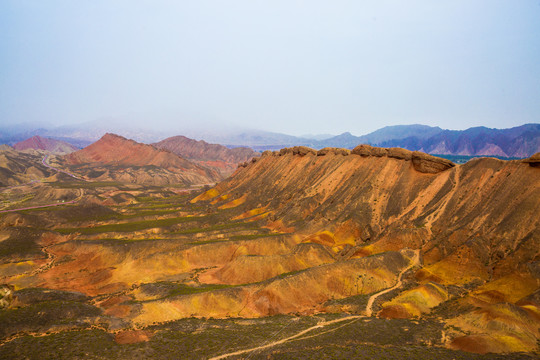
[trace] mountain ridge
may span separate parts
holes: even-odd
[[[152,145],[159,149],[164,149],[189,160],[194,161],[202,165],[213,168],[226,176],[230,175],[236,168],[238,164],[246,161],[260,154],[247,147],[238,147],[230,149],[222,145],[208,143],[203,140],[195,140],[181,135],[177,135],[152,144]]]
[[[35,136],[19,142],[13,145],[13,148],[19,151],[25,150],[29,149],[42,150],[48,151],[55,154],[68,154],[80,149],[71,144],[64,141],[38,136],[40,135],[35,135]]]
[[[146,182],[150,180],[145,175],[144,167],[154,167],[153,170],[163,169],[175,175],[170,181],[175,181],[172,179],[180,179],[184,182],[191,184],[204,184],[214,182],[222,178],[216,171],[194,163],[179,156],[165,149],[158,149],[151,145],[139,143],[133,140],[127,139],[118,135],[107,133],[102,138],[88,146],[78,151],[64,156],[63,159],[67,165],[76,166],[84,165],[89,166],[114,166],[122,168],[129,168],[136,169],[136,174],[131,174],[135,183],[137,178],[144,177]],[[106,170],[108,176],[112,176],[116,178],[113,171]],[[118,169],[114,172],[121,173],[125,173],[123,169]]]
[[[517,157],[526,158],[540,151],[540,124],[531,123],[509,129],[498,129],[483,127],[475,127],[464,130],[444,130],[438,127],[430,127],[423,125],[402,125],[385,127],[369,134],[357,137],[346,133],[319,143],[318,146],[334,146],[351,148],[361,143],[365,143],[376,146],[389,147],[399,147],[414,151],[420,151],[432,154],[449,155]]]
[[[239,129],[198,131],[194,130],[175,130],[175,132],[190,138],[223,145],[230,148],[241,146],[247,146],[257,151],[274,150],[292,146],[307,146],[318,149],[326,147],[343,147],[351,149],[362,143],[386,147],[399,147],[436,154],[480,156],[529,157],[540,150],[540,124],[530,123],[511,128],[503,129],[476,127],[464,130],[448,130],[421,124],[387,126],[365,135],[356,136],[348,132],[322,140],[305,138],[268,131]],[[14,129],[7,129],[1,138],[4,143],[12,144],[36,134],[60,139],[79,146],[88,145],[113,128],[124,136],[146,143],[154,143],[164,140],[165,131],[135,129],[123,130],[117,125],[107,127],[106,123],[100,123],[99,130],[87,124],[70,127],[66,126],[48,130],[40,129],[33,131],[24,128],[25,133],[13,133]],[[483,129],[484,137],[474,135],[479,129]],[[0,134],[5,130],[0,129]]]

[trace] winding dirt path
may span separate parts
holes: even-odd
[[[14,209],[2,210],[1,209],[0,213],[6,213],[19,211],[50,207],[71,204],[78,202],[82,198],[83,192],[81,191],[79,195],[76,199],[70,201],[66,201],[49,204],[32,206]],[[44,166],[52,170],[66,174],[78,180],[87,181],[87,180],[79,177],[71,173],[53,167],[48,164],[48,156],[50,155],[45,155],[41,161]],[[9,187],[1,190],[33,184],[42,181],[43,179],[39,180],[34,180],[28,183]]]
[[[368,300],[365,311],[367,315],[353,315],[337,319],[322,322],[316,325],[301,331],[296,334],[280,340],[274,341],[264,345],[248,349],[240,350],[211,358],[208,360],[216,360],[261,350],[285,343],[298,338],[305,334],[317,329],[320,329],[330,325],[349,320],[356,320],[361,318],[370,317],[372,314],[372,309],[374,301],[380,296],[396,289],[402,286],[402,275],[411,268],[419,263],[419,250],[415,250],[415,255],[411,260],[410,264],[399,273],[396,284],[392,287],[386,289],[372,295]],[[311,336],[319,335],[318,333]]]
[[[45,155],[43,159],[42,160],[42,164],[46,167],[57,172],[60,172],[65,174],[78,180],[84,181],[88,181],[87,180],[69,172],[53,167],[52,166],[48,164],[48,159],[49,155]]]
[[[33,206],[22,208],[13,209],[5,210],[0,211],[0,213],[16,212],[17,211],[27,210],[34,209],[43,208],[56,206],[65,205],[76,203],[79,199],[75,199],[75,200],[63,202],[56,203],[50,204]]]
[[[17,211],[27,210],[34,209],[51,207],[64,205],[73,204],[79,202],[82,198],[84,194],[84,193],[81,189],[77,189],[79,190],[79,194],[76,199],[69,201],[63,201],[55,203],[49,204],[32,206],[21,208],[5,210],[1,210],[0,213],[16,212]]]
[[[371,296],[368,300],[366,307],[366,316],[371,318],[372,314],[372,308],[373,304],[377,297],[392,291],[402,286],[402,277],[405,272],[411,268],[419,263],[419,250],[415,250],[415,254],[411,261],[410,265],[402,270],[398,276],[398,280],[394,286],[381,291]]]

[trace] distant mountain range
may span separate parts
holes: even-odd
[[[433,154],[446,155],[519,157],[524,158],[540,151],[540,124],[533,123],[507,129],[493,129],[485,127],[476,127],[465,130],[449,130],[423,125],[406,125],[388,126],[362,136],[355,136],[348,132],[332,137],[328,135],[306,135],[314,138],[298,137],[279,133],[257,130],[224,130],[186,131],[180,134],[190,138],[223,145],[232,148],[246,146],[258,151],[269,150],[276,150],[286,147],[300,145],[318,149],[326,147],[337,147],[351,149],[360,144],[387,147],[399,147]],[[79,147],[85,147],[110,131],[104,123],[94,128],[88,123],[80,126],[62,127],[51,129],[37,129],[32,131],[26,128],[0,128],[0,142],[11,145],[34,135],[39,135],[65,141]],[[118,129],[119,125],[111,125],[115,133],[145,143],[156,143],[171,136],[171,132],[128,128]]]
[[[69,143],[79,148],[83,148],[98,140],[107,133],[114,133],[139,142],[148,143],[156,142],[170,136],[170,132],[136,128],[132,126],[118,124],[113,121],[97,121],[73,125],[67,125],[55,127],[46,127],[27,124],[0,127],[0,144],[4,144],[13,145],[18,142],[25,140],[33,136],[39,136],[64,141]]]
[[[425,152],[434,154],[455,155],[466,155],[470,156],[481,155],[487,155],[509,157],[528,157],[540,151],[540,124],[528,124],[508,129],[492,129],[484,127],[476,127],[461,131],[451,130],[442,130],[432,136],[423,139],[415,136],[411,136],[400,139],[390,139],[382,142],[377,145],[400,147],[412,150],[419,150]]]
[[[517,127],[506,129],[493,129],[485,127],[476,127],[465,130],[447,130],[437,127],[415,124],[413,125],[404,125],[388,126],[362,136],[355,136],[348,132],[332,137],[319,140],[261,131],[248,131],[226,136],[214,136],[212,141],[232,147],[237,146],[248,146],[258,151],[267,150],[276,150],[286,147],[300,145],[318,149],[326,147],[335,147],[352,149],[360,144],[366,144],[384,147],[399,147],[414,151],[421,151],[432,154],[447,155],[519,157],[523,158],[528,157],[540,151],[540,124],[527,124]]]
[[[366,144],[384,147],[398,147],[414,151],[420,151],[432,154],[445,155],[484,156],[517,157],[526,158],[540,151],[540,124],[526,124],[521,126],[507,129],[493,129],[485,127],[476,127],[465,130],[445,130],[438,127],[432,127],[424,125],[402,125],[385,127],[363,136],[355,136],[348,132],[323,140],[313,140],[301,138],[278,138],[273,134],[271,138],[277,140],[282,140],[280,144],[272,145],[266,145],[262,142],[271,143],[260,135],[261,143],[257,145],[253,144],[254,137],[245,136],[245,140],[256,150],[275,150],[282,147],[297,145],[303,145],[318,149],[326,147],[335,147],[351,149],[360,144]]]
[[[337,136],[320,141],[317,147],[342,147],[351,149],[360,144],[367,144],[375,146],[380,145],[388,141],[412,137],[423,140],[435,135],[443,131],[441,128],[414,124],[416,125],[403,125],[389,126],[385,127],[363,136],[355,136],[348,132],[342,134]],[[412,150],[419,150],[417,149],[409,149]]]
[[[358,137],[345,133],[318,143],[317,148],[329,146],[351,148],[362,143],[384,147],[397,147],[434,154],[446,155],[487,156],[518,157],[524,158],[532,155],[540,151],[540,124],[526,124],[521,126],[507,129],[494,129],[483,127],[476,127],[465,130],[444,130],[438,127],[431,127],[423,125],[405,125],[385,127],[367,135]]]

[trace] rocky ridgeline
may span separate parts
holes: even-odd
[[[417,151],[411,151],[400,148],[389,148],[375,147],[368,145],[362,144],[351,150],[340,148],[327,147],[317,151],[308,147],[302,146],[297,146],[288,148],[284,148],[279,151],[263,151],[262,157],[274,156],[277,157],[289,154],[301,156],[311,155],[315,156],[338,155],[346,156],[353,155],[357,155],[363,157],[385,157],[398,159],[412,162],[414,169],[420,172],[433,174],[441,172],[455,166],[455,164],[449,160],[437,157]],[[250,162],[244,162],[238,166],[243,167],[248,166]],[[258,162],[258,158],[254,158],[250,161],[253,163]],[[535,166],[533,161],[540,161],[540,160],[531,160],[531,166]]]
[[[540,152],[533,155],[529,158],[523,160],[523,162],[527,163],[532,167],[540,167]]]

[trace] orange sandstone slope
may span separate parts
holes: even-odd
[[[182,136],[175,136],[163,140],[157,143],[153,144],[156,148],[168,150],[184,158],[194,161],[203,165],[214,169],[227,176],[233,173],[238,164],[249,160],[260,154],[251,149],[246,147],[241,147],[230,149],[222,145],[216,144],[210,144],[204,141],[199,141]]]
[[[449,161],[424,154],[395,148],[387,149],[361,145],[351,152],[341,149],[324,149],[317,152],[311,149],[299,147],[273,152],[265,152],[260,159],[240,167],[233,176],[192,201],[210,200],[220,206],[225,202],[238,202],[237,213],[247,213],[261,209],[258,216],[267,216],[269,228],[294,230],[306,237],[304,241],[327,245],[337,252],[354,258],[406,247],[421,250],[426,267],[416,275],[421,279],[462,284],[477,279],[484,281],[509,274],[517,270],[526,272],[540,257],[540,170],[534,157],[526,161],[502,161],[490,158],[475,159],[461,166],[455,166]]]
[[[132,167],[146,167],[151,166],[163,169],[174,174],[179,174],[184,175],[189,179],[188,183],[211,183],[218,180],[222,177],[215,171],[194,163],[170,152],[165,150],[157,149],[153,146],[136,142],[117,135],[107,133],[99,140],[83,149],[65,156],[64,158],[67,164],[72,165],[88,165],[105,167],[110,166],[127,168]]]
[[[378,148],[362,145],[351,151],[329,148],[317,151],[303,147],[283,149],[279,152],[265,152],[260,159],[245,164],[230,178],[191,201],[208,202],[223,209],[234,206],[233,218],[267,218],[267,227],[280,231],[295,232],[301,243],[321,244],[339,259],[348,261],[407,248],[420,250],[423,265],[415,272],[416,286],[399,294],[381,305],[379,316],[413,318],[428,314],[441,304],[452,300],[458,310],[454,313],[439,310],[448,326],[447,347],[482,353],[494,352],[535,351],[540,334],[540,204],[540,153],[522,161],[503,161],[491,158],[479,158],[459,166],[440,158],[396,148]],[[249,267],[237,261],[224,267],[209,271],[201,280],[231,283],[228,273],[249,271]],[[457,289],[462,295],[450,294]]]

